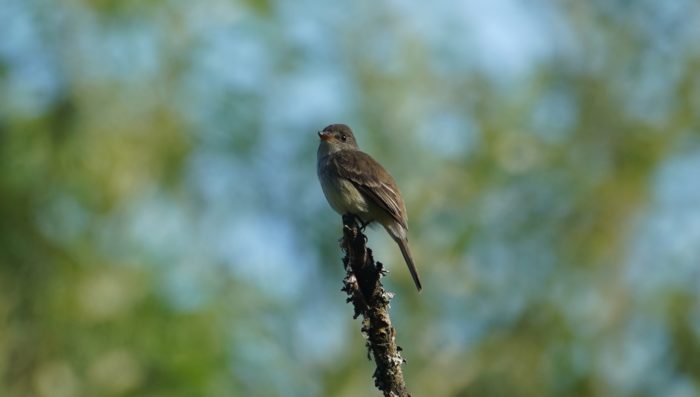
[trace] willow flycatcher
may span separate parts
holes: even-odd
[[[332,208],[341,215],[351,214],[360,219],[364,226],[375,221],[381,224],[398,245],[405,260],[414,282],[418,290],[423,289],[408,246],[407,233],[407,214],[404,202],[393,178],[377,161],[359,149],[351,129],[345,124],[331,124],[318,133],[320,142],[317,153],[317,172],[325,197]]]

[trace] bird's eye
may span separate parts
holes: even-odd
[[[340,137],[343,142],[345,142],[347,140],[347,136],[344,134],[343,133]]]

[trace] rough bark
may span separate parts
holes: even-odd
[[[371,250],[366,245],[367,240],[355,218],[346,214],[343,218],[343,238],[340,244],[345,252],[343,263],[347,273],[344,282],[343,291],[349,295],[347,301],[352,303],[354,307],[354,319],[362,315],[362,333],[367,337],[367,346],[376,364],[376,369],[374,373],[375,385],[385,396],[402,397],[410,397],[405,385],[401,366],[405,361],[400,354],[401,348],[396,345],[395,338],[395,330],[392,325],[388,310],[390,300],[394,295],[384,290],[380,280],[385,273],[382,263],[374,261]]]

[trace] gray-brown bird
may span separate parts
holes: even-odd
[[[399,246],[417,289],[421,290],[422,286],[408,246],[407,233],[407,214],[404,202],[393,178],[377,161],[359,149],[351,129],[345,124],[331,124],[318,133],[320,142],[317,153],[317,172],[325,196],[331,207],[340,215],[353,214],[365,224],[375,221],[380,223]]]

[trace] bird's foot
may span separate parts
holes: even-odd
[[[363,222],[361,219],[357,218],[359,223],[361,233],[362,231],[363,233],[366,228],[372,221],[369,221]]]
[[[365,222],[364,223],[360,217],[356,215],[351,213],[348,213],[343,216],[343,222],[346,224],[353,224],[359,227],[362,232],[365,228],[371,221]]]

